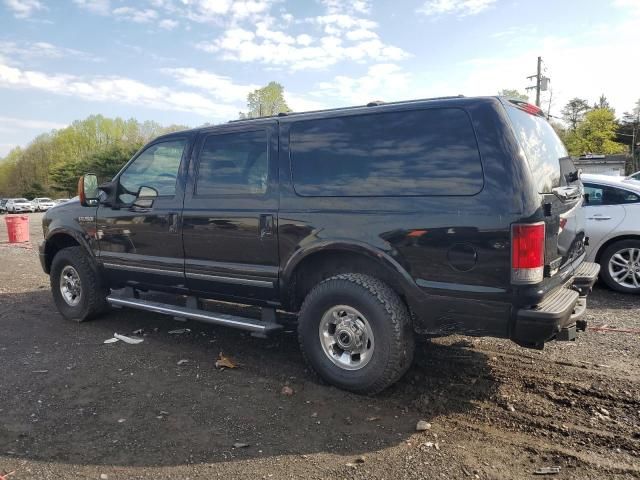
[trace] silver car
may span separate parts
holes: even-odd
[[[39,212],[40,211],[46,211],[50,208],[54,206],[55,206],[55,202],[51,199],[46,197],[41,197],[33,199],[31,203],[33,204],[35,211]]]
[[[13,198],[8,200],[5,206],[8,213],[15,213],[34,212],[34,207],[32,203],[28,200],[24,198]]]
[[[590,174],[583,174],[581,178],[588,201],[583,206],[586,222],[586,232],[589,239],[587,250],[587,261],[601,263],[600,278],[612,289],[627,293],[640,293],[640,182],[622,177]]]

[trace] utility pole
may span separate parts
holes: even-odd
[[[527,77],[528,80],[535,79],[535,85],[526,88],[526,90],[536,89],[536,100],[535,104],[539,107],[541,106],[540,95],[542,90],[547,90],[548,78],[542,76],[542,58],[539,56],[537,59],[537,71],[536,75],[532,75]]]

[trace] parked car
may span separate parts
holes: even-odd
[[[7,200],[6,207],[8,213],[13,213],[34,212],[35,210],[33,204],[28,200],[24,198],[13,198]]]
[[[32,203],[36,212],[46,211],[51,207],[55,206],[55,202],[51,199],[46,197],[39,197],[32,200]]]
[[[5,214],[6,212],[6,204],[8,200],[3,198],[4,199],[0,199],[0,214]]]
[[[587,250],[587,260],[601,264],[600,277],[611,289],[628,293],[640,293],[640,182],[619,177],[589,174],[583,174],[582,179],[588,200],[584,207],[586,222],[586,230],[589,237],[589,244]]]
[[[298,337],[306,360],[318,375],[334,385],[359,393],[375,393],[395,382],[410,367],[414,350],[414,333],[436,335],[458,333],[509,338],[526,347],[542,348],[547,340],[572,340],[584,325],[586,299],[600,267],[584,261],[584,222],[580,215],[583,193],[578,174],[563,145],[539,108],[514,99],[454,97],[364,106],[240,121],[165,135],[146,145],[111,181],[98,187],[95,175],[87,174],[79,181],[79,199],[51,209],[43,218],[45,240],[39,248],[43,270],[49,274],[55,304],[65,318],[81,322],[99,314],[108,305],[123,306],[244,329],[261,336],[281,328],[276,309],[297,313]],[[207,298],[263,307],[261,321],[200,308]],[[139,290],[158,290],[176,295],[175,302],[159,303],[140,296]],[[177,300],[187,295],[186,306]]]

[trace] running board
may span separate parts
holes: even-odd
[[[250,318],[220,313],[216,313],[194,308],[183,307],[179,306],[134,298],[115,295],[108,295],[107,300],[110,305],[116,307],[127,307],[157,313],[199,321],[210,324],[226,326],[248,331],[257,336],[265,336],[270,333],[283,327],[274,321],[262,321]],[[263,317],[272,317],[275,321],[275,315],[274,315],[264,312]]]

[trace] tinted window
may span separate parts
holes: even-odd
[[[119,198],[121,202],[130,203],[134,201],[138,191],[141,186],[151,187],[157,190],[159,196],[171,196],[175,195],[177,175],[186,141],[182,139],[153,144],[142,152],[126,169],[119,178]]]
[[[261,194],[265,192],[267,187],[268,161],[268,151],[267,134],[265,130],[244,132],[208,136],[200,153],[196,190],[196,195],[243,194]]]
[[[601,185],[584,183],[584,192],[589,195],[589,200],[588,205],[592,206],[599,205],[614,205],[632,203],[636,203],[640,201],[640,196],[632,192],[622,189]]]
[[[553,188],[564,185],[563,175],[576,170],[561,140],[545,118],[528,113],[516,107],[508,106],[507,110],[519,144],[523,151],[537,185],[539,193],[551,193]]]
[[[482,190],[483,180],[481,163],[473,129],[466,113],[459,109],[430,109],[343,117],[295,122],[291,127],[290,144],[293,176],[296,192],[301,195],[316,196],[345,196],[472,195]]]

